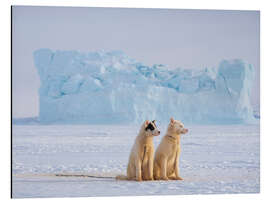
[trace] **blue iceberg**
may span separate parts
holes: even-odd
[[[102,51],[97,52],[81,53],[77,51],[53,51],[49,49],[40,49],[34,52],[34,62],[40,76],[41,84],[39,91],[40,99],[39,119],[41,123],[74,123],[97,124],[136,123],[140,123],[146,119],[155,119],[165,124],[173,117],[189,124],[238,124],[254,122],[253,110],[250,100],[250,96],[255,74],[253,66],[239,59],[222,61],[217,68],[207,68],[199,70],[177,68],[172,69],[162,65],[147,66],[131,58],[121,51],[112,51],[108,52]]]

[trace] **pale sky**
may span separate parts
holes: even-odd
[[[217,66],[222,59],[231,59],[240,58],[253,65],[256,70],[256,77],[252,94],[252,104],[259,104],[260,47],[259,43],[260,35],[260,11],[234,11],[212,10],[146,9],[95,8],[57,7],[39,7],[15,6],[12,10],[12,77],[13,117],[29,117],[38,116],[39,110],[39,100],[38,91],[40,84],[39,76],[33,62],[33,51],[42,48],[49,48],[53,50],[79,50],[84,52],[99,50],[121,50],[131,57],[147,65],[164,64],[171,67],[200,68]]]

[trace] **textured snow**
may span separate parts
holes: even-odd
[[[182,151],[179,164],[180,174],[184,181],[152,181],[148,182],[122,181],[117,181],[113,178],[62,177],[56,177],[55,174],[68,174],[95,175],[105,177],[114,177],[118,174],[125,174],[129,153],[140,126],[108,125],[13,125],[12,166],[12,173],[13,181],[12,185],[14,198],[37,197],[67,197],[100,196],[148,195],[210,194],[239,193],[260,193],[260,148],[259,125],[185,126],[189,129],[189,133],[183,136],[181,142]],[[156,148],[164,134],[166,127],[160,127],[162,135],[154,138],[154,143]]]
[[[89,123],[93,124],[130,123],[140,123],[146,119],[157,119],[165,122],[172,116],[186,123],[195,124],[222,124],[251,123],[255,121],[250,100],[251,88],[253,84],[254,72],[253,66],[239,59],[222,61],[217,68],[207,68],[200,70],[196,70],[177,68],[170,68],[163,65],[146,66],[129,57],[121,51],[81,53],[77,51],[54,51],[47,49],[41,49],[34,52],[34,61],[40,77],[41,85],[39,92],[40,98],[40,105],[39,118],[42,123]]]

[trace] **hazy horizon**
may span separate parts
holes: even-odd
[[[39,77],[33,61],[33,51],[42,48],[49,48],[55,50],[78,50],[85,52],[99,50],[121,50],[131,57],[147,65],[158,64],[164,64],[170,67],[200,68],[217,66],[220,60],[240,58],[253,65],[256,71],[256,77],[251,99],[253,105],[259,105],[260,99],[260,40],[260,11],[197,10],[167,9],[149,9],[115,8],[63,7],[48,7],[12,6],[12,93],[13,101],[12,105],[14,118],[27,117],[37,117],[39,112],[39,98],[38,91],[40,83]]]

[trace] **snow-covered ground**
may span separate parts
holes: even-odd
[[[100,196],[147,195],[209,194],[240,193],[260,193],[260,132],[259,125],[235,125],[213,126],[186,126],[190,132],[183,136],[181,141],[182,151],[180,159],[180,174],[185,181],[152,181],[146,182],[124,181],[116,181],[113,177],[118,174],[125,174],[130,150],[138,131],[139,126],[101,125],[13,125],[13,144],[12,148],[13,154],[12,170],[13,184],[13,198],[36,197],[67,197]],[[109,178],[74,177],[55,176],[55,174],[95,175]],[[161,136],[155,138],[155,146],[157,146],[165,131],[166,125],[161,128]]]

